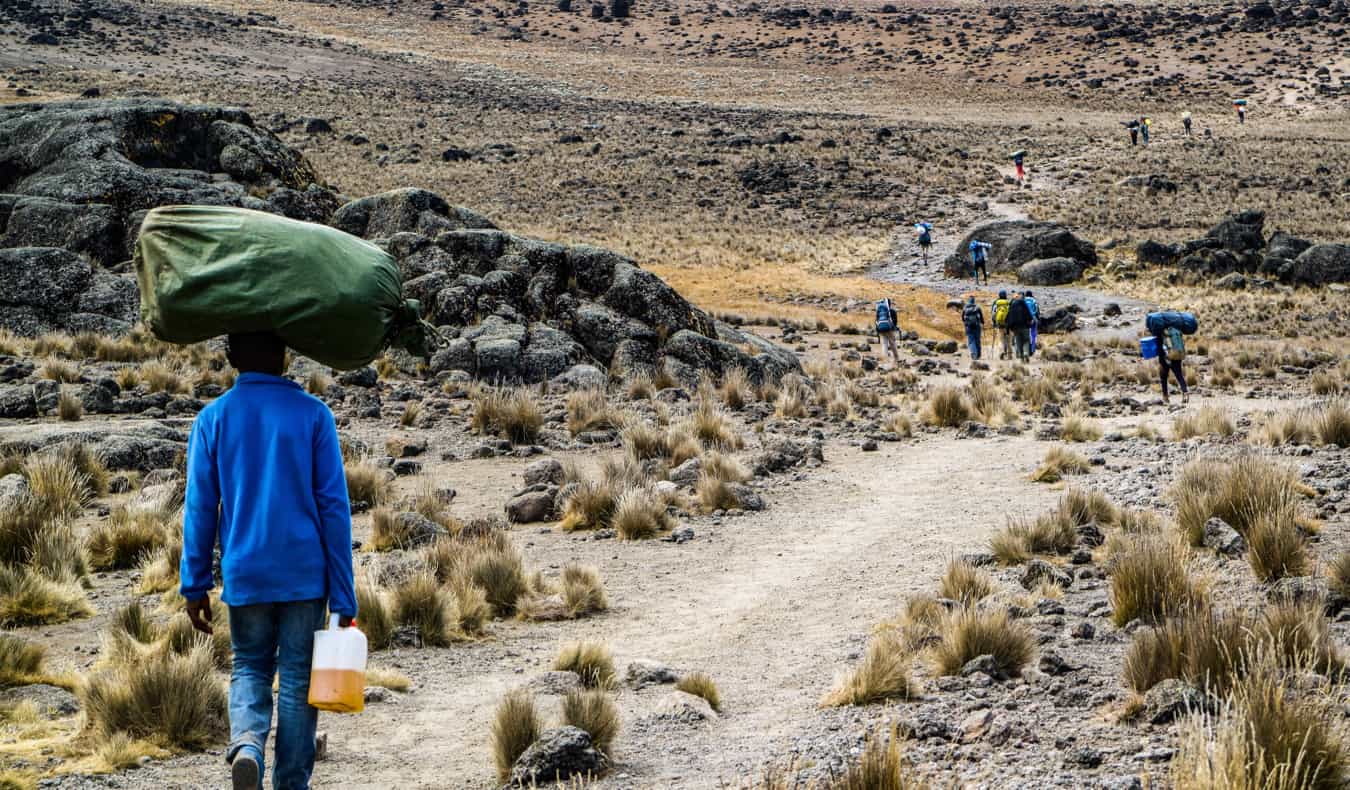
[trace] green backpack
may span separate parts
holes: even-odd
[[[1166,331],[1166,342],[1168,359],[1172,361],[1180,361],[1185,358],[1186,352],[1182,334],[1178,328],[1174,327],[1169,327]]]
[[[402,298],[400,273],[394,259],[376,245],[333,228],[240,208],[212,206],[170,206],[151,210],[144,219],[133,253],[141,298],[141,317],[156,337],[167,342],[189,344],[232,333],[274,331],[294,350],[325,365],[344,370],[366,366],[387,347],[395,344],[424,357],[437,337],[434,328],[420,320],[420,304]]]

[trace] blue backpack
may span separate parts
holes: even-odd
[[[896,328],[892,315],[891,307],[883,300],[877,303],[876,314],[876,328],[878,332],[887,332],[892,331]]]
[[[1192,335],[1198,331],[1198,321],[1191,312],[1163,311],[1161,312],[1151,313],[1146,316],[1146,327],[1150,333],[1156,336],[1162,336],[1169,329],[1174,328],[1184,335]]]

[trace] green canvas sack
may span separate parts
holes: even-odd
[[[438,337],[433,327],[421,320],[419,303],[402,298],[400,273],[394,260],[376,245],[333,228],[246,209],[214,206],[169,206],[151,210],[142,223],[133,254],[141,297],[141,318],[158,339],[187,345],[230,333],[273,331],[292,349],[323,364],[343,371],[364,366],[393,344],[425,358]]]

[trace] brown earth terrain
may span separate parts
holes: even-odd
[[[426,623],[402,625],[371,663],[388,673],[360,716],[323,715],[327,747],[314,787],[498,787],[491,726],[508,691],[529,688],[546,727],[561,725],[560,700],[585,677],[552,670],[560,648],[576,639],[606,645],[618,675],[606,694],[622,723],[603,770],[584,786],[623,788],[806,787],[1343,787],[1350,779],[1346,653],[1350,646],[1350,332],[1344,276],[1311,283],[1266,269],[1278,230],[1312,242],[1350,242],[1350,10],[1344,1],[1021,4],[645,0],[600,2],[0,0],[0,100],[7,104],[140,97],[239,107],[302,156],[343,200],[409,186],[429,189],[520,235],[625,253],[709,314],[792,351],[804,367],[773,382],[609,374],[598,397],[566,381],[500,389],[538,408],[537,432],[514,442],[477,422],[498,389],[390,354],[356,377],[296,359],[289,372],[335,410],[355,473],[389,487],[354,515],[358,575],[390,607],[442,547],[496,534],[521,560],[519,597],[475,626],[448,579],[449,644],[434,646]],[[0,419],[0,478],[32,481],[42,459],[74,444],[93,448],[115,483],[82,499],[68,521],[85,553],[119,512],[147,508],[169,525],[146,556],[84,574],[74,588],[86,611],[27,624],[4,612],[17,595],[0,580],[2,634],[45,647],[43,670],[8,678],[0,650],[0,788],[223,788],[223,737],[187,746],[161,734],[133,733],[111,748],[88,706],[89,682],[116,664],[126,608],[137,603],[155,625],[139,650],[159,650],[182,605],[157,575],[177,521],[156,499],[182,480],[176,466],[192,413],[231,382],[217,346],[172,350],[137,334],[117,353],[78,333],[24,337],[0,333],[0,380],[52,405],[40,415]],[[942,266],[978,222],[1027,219],[1058,222],[1093,242],[1096,258],[1073,282],[1036,288],[1044,310],[1074,312],[1029,363],[998,360],[987,329],[984,361],[968,360],[951,300],[969,291]],[[1196,311],[1202,331],[1188,342],[1189,402],[1161,400],[1155,364],[1137,359],[1143,314],[1159,305]],[[1265,711],[1251,701],[1264,678],[1290,706],[1278,728],[1309,735],[1303,768],[1260,777],[1233,738]],[[1150,646],[1156,634],[1211,618],[1252,634],[1219,682]],[[612,523],[573,524],[575,488],[605,478],[654,512],[656,539],[631,539]],[[1260,244],[1142,259],[1146,239],[1165,245],[1215,236],[1226,215],[1264,210]],[[907,783],[832,784],[886,738],[897,742]],[[894,298],[906,334],[896,369],[869,333],[876,298]],[[63,408],[57,396],[116,379],[120,414]],[[597,573],[608,605],[569,611],[563,576],[579,567]],[[382,543],[378,519],[421,511],[435,536]],[[874,663],[905,679],[856,704],[834,704]],[[984,616],[998,644],[958,650],[962,621]],[[720,709],[670,686],[694,672],[712,676]],[[934,252],[922,262],[909,225],[923,219],[937,226]],[[1153,143],[1132,148],[1121,121],[1151,116]],[[1011,150],[1028,151],[1028,184],[1012,179]],[[565,467],[531,491],[541,457]],[[643,429],[662,437],[663,449],[639,458]],[[978,293],[1020,286],[1005,269]],[[1034,547],[1025,534],[1041,526],[1058,532]],[[1011,643],[1026,649],[1008,664],[994,654]],[[510,520],[529,500],[541,517]],[[0,184],[20,166],[0,159]],[[1230,103],[1249,100],[1245,125]]]

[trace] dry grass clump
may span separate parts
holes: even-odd
[[[195,630],[185,612],[176,613],[165,625],[161,637],[161,644],[163,649],[178,655],[185,655],[195,648],[203,646],[207,648],[216,667],[222,670],[229,670],[232,662],[232,652],[228,625],[229,619],[226,606],[217,599],[211,599],[213,633],[208,635]]]
[[[737,460],[733,456],[710,450],[704,454],[701,470],[704,474],[726,482],[743,482],[751,478],[751,473]]]
[[[371,512],[371,533],[370,546],[371,550],[379,552],[408,548],[416,542],[416,526],[412,521],[401,518],[399,514],[385,508],[378,508]]]
[[[623,540],[643,540],[675,527],[675,522],[666,511],[666,499],[649,486],[636,486],[621,494],[614,506],[614,529]]]
[[[1078,541],[1078,528],[1090,523],[1105,525],[1114,524],[1120,520],[1120,511],[1106,496],[1096,491],[1086,491],[1074,488],[1068,491],[1061,499],[1055,510],[1040,516],[1033,521],[1013,521],[990,540],[991,550],[999,561],[1005,564],[1018,564],[1038,554],[1065,554],[1071,551]]]
[[[37,375],[41,378],[60,383],[71,383],[78,382],[80,378],[80,371],[78,366],[68,361],[52,358],[45,361],[43,365],[37,370]]]
[[[495,713],[491,734],[492,747],[499,782],[506,782],[516,761],[540,736],[542,727],[533,699],[525,689],[517,689],[506,694],[499,703]]]
[[[1184,468],[1170,492],[1176,505],[1178,526],[1193,546],[1202,543],[1204,524],[1212,517],[1219,517],[1245,537],[1260,514],[1278,511],[1296,500],[1300,487],[1296,477],[1291,470],[1254,455],[1247,455],[1229,463],[1200,458]]]
[[[888,740],[875,735],[869,738],[866,746],[856,762],[850,764],[843,776],[830,779],[822,790],[927,790],[931,784],[914,772],[913,767],[901,752],[898,731],[893,727]]]
[[[119,663],[90,676],[81,692],[82,704],[90,726],[101,739],[120,733],[135,738],[145,738],[160,745],[194,749],[201,749],[218,742],[227,731],[227,696],[224,686],[217,677],[210,649],[205,646],[196,646],[182,656],[171,652],[152,653],[138,660]]]
[[[1346,669],[1346,662],[1330,629],[1330,624],[1319,605],[1286,601],[1270,605],[1262,614],[1255,631],[1255,637],[1274,661],[1287,668],[1309,668],[1319,673],[1343,680]]]
[[[1060,391],[1054,380],[1048,377],[1025,377],[1020,379],[1013,384],[1013,392],[1014,398],[1026,404],[1032,409],[1038,411],[1047,403],[1057,403],[1060,399]]]
[[[472,394],[474,412],[470,424],[473,431],[481,435],[494,435],[508,440],[515,444],[530,444],[537,440],[544,421],[544,416],[536,399],[529,390],[522,388],[508,390],[480,389]]]
[[[944,386],[936,389],[930,394],[922,413],[922,419],[927,424],[944,427],[958,427],[974,418],[974,408],[964,392],[956,387]]]
[[[31,497],[40,517],[55,520],[66,520],[79,517],[89,500],[91,484],[88,478],[59,453],[43,453],[31,456],[24,462],[23,473],[27,480]]]
[[[349,500],[353,502],[363,502],[373,506],[382,505],[390,499],[391,483],[387,470],[365,461],[347,462],[344,467]]]
[[[775,415],[781,418],[792,419],[802,419],[808,416],[807,404],[810,395],[809,390],[802,379],[794,374],[784,377],[777,395],[774,399]]]
[[[610,755],[620,728],[620,720],[618,708],[603,687],[593,689],[575,689],[569,690],[562,701],[562,719],[564,724],[576,727],[588,733],[594,746],[604,754]]]
[[[333,378],[325,371],[318,369],[314,369],[307,376],[304,385],[306,392],[317,397],[325,394],[334,383]]]
[[[110,517],[92,530],[87,543],[92,567],[101,570],[130,568],[141,563],[147,555],[165,546],[172,527],[173,513],[157,508],[140,508],[133,510],[123,506],[112,510]]]
[[[644,373],[639,373],[629,378],[626,384],[626,395],[631,400],[651,400],[657,392],[651,376]]]
[[[141,594],[163,593],[179,587],[179,569],[182,551],[181,536],[171,534],[169,543],[158,550],[146,555],[140,567],[141,581],[138,590]]]
[[[489,535],[455,541],[461,550],[452,570],[452,579],[463,579],[482,591],[492,613],[499,617],[507,617],[515,613],[518,601],[530,591],[523,560],[519,552],[503,532],[497,531]],[[461,609],[469,597],[461,593]]]
[[[1127,649],[1123,663],[1123,677],[1127,686],[1136,692],[1143,693],[1165,679],[1181,679],[1202,689],[1221,694],[1227,691],[1242,671],[1249,656],[1251,625],[1248,619],[1236,613],[1220,613],[1201,605],[1165,620],[1153,628],[1142,629],[1136,633]]]
[[[695,484],[694,491],[701,510],[710,513],[720,510],[733,510],[741,507],[741,500],[727,482],[706,471],[701,473]]]
[[[138,376],[140,383],[144,384],[150,393],[163,392],[170,394],[177,394],[186,393],[188,388],[179,371],[158,360],[152,360],[139,365]]]
[[[1103,437],[1103,430],[1099,422],[1079,414],[1070,414],[1064,417],[1061,426],[1061,437],[1064,441],[1075,442],[1097,441]]]
[[[1328,569],[1329,587],[1331,593],[1342,598],[1350,599],[1350,551],[1343,551],[1331,563]]]
[[[43,675],[43,664],[46,648],[40,643],[32,642],[10,634],[0,633],[0,687],[41,682]]]
[[[620,434],[622,442],[629,456],[635,461],[640,462],[644,460],[669,457],[671,448],[670,433],[648,422],[636,419],[628,421]]]
[[[424,645],[435,647],[446,647],[454,640],[454,623],[453,601],[431,573],[421,572],[413,575],[394,588],[391,595],[390,607],[393,620],[401,626],[415,626]]]
[[[391,645],[395,624],[381,590],[369,580],[364,579],[357,582],[355,588],[358,610],[358,627],[365,634],[370,650],[379,650],[386,649]]]
[[[608,601],[599,572],[593,567],[573,563],[564,566],[562,570],[562,594],[565,606],[570,617],[574,618],[606,610],[608,606]]]
[[[1309,413],[1305,410],[1279,412],[1270,416],[1263,423],[1258,438],[1266,444],[1273,446],[1289,444],[1311,444],[1315,436],[1315,431],[1311,422]]]
[[[1035,655],[1035,639],[1025,625],[1012,619],[1005,609],[982,610],[975,607],[966,607],[950,615],[944,623],[941,640],[931,649],[932,662],[940,675],[956,675],[971,660],[984,655],[992,655],[997,671],[1006,676],[1018,676]]]
[[[1061,445],[1055,445],[1049,449],[1042,463],[1029,478],[1034,482],[1053,483],[1061,481],[1066,475],[1087,474],[1090,470],[1090,463],[1085,456]]]
[[[1314,429],[1319,440],[1324,444],[1333,445],[1344,448],[1350,446],[1350,403],[1345,400],[1334,400],[1324,405],[1315,415],[1313,425]]]
[[[606,391],[595,388],[588,388],[573,392],[566,398],[566,426],[573,436],[587,432],[617,428],[621,421],[618,413],[609,406]]]
[[[1269,662],[1262,662],[1235,686],[1216,717],[1193,716],[1184,726],[1179,747],[1171,763],[1171,779],[1177,790],[1209,790],[1213,788],[1238,788],[1256,790],[1332,790],[1343,787],[1350,777],[1350,735],[1341,716],[1325,693],[1310,693],[1291,687],[1281,671]]]
[[[874,636],[869,643],[862,663],[839,681],[835,688],[822,700],[822,705],[831,707],[864,705],[892,699],[908,700],[918,695],[918,688],[911,676],[912,655],[895,631],[884,631]]]
[[[688,419],[686,426],[689,433],[705,447],[726,451],[733,451],[741,448],[744,442],[730,420],[711,399],[704,399],[699,402]]]
[[[84,591],[76,582],[54,580],[33,567],[0,564],[0,626],[6,627],[54,624],[94,614]]]
[[[552,666],[554,670],[575,672],[581,679],[582,684],[589,688],[601,687],[613,681],[616,676],[612,656],[608,647],[603,643],[591,641],[578,641],[566,644],[561,649]]]
[[[678,690],[699,697],[705,700],[714,711],[721,712],[722,708],[720,694],[715,682],[710,675],[702,672],[692,672],[681,677],[674,686]]]
[[[752,400],[754,393],[748,376],[744,370],[738,367],[729,368],[724,374],[717,391],[723,403],[732,410],[739,410],[743,408]]]
[[[969,401],[975,413],[983,423],[996,426],[1014,422],[1017,417],[1017,411],[997,384],[994,379],[984,376],[975,376],[968,387]]]
[[[83,406],[81,400],[73,394],[63,389],[58,396],[57,414],[62,421],[79,421],[83,416]]]
[[[1271,582],[1287,576],[1302,576],[1308,572],[1310,561],[1304,538],[1298,526],[1296,504],[1289,502],[1274,509],[1261,512],[1249,523],[1245,537],[1248,548],[1248,561],[1258,579],[1264,582]]]
[[[969,606],[993,594],[996,588],[994,580],[987,572],[965,560],[953,557],[948,563],[940,584],[940,593],[942,597],[958,601]]]
[[[1192,413],[1180,415],[1173,420],[1173,437],[1178,440],[1210,435],[1225,437],[1232,435],[1236,430],[1233,420],[1227,410],[1212,406],[1205,406]]]
[[[889,432],[893,433],[902,438],[908,438],[913,436],[913,425],[912,421],[908,415],[900,412],[894,412],[883,423],[883,428]]]
[[[560,527],[564,532],[605,528],[612,524],[621,494],[621,483],[606,474],[596,479],[582,480],[569,485],[570,492],[565,499]]]
[[[1120,628],[1136,618],[1152,624],[1162,623],[1166,618],[1205,603],[1208,595],[1203,580],[1198,579],[1193,572],[1186,547],[1170,536],[1157,534],[1145,534],[1121,538],[1113,555],[1110,598],[1113,610],[1113,620]]]

